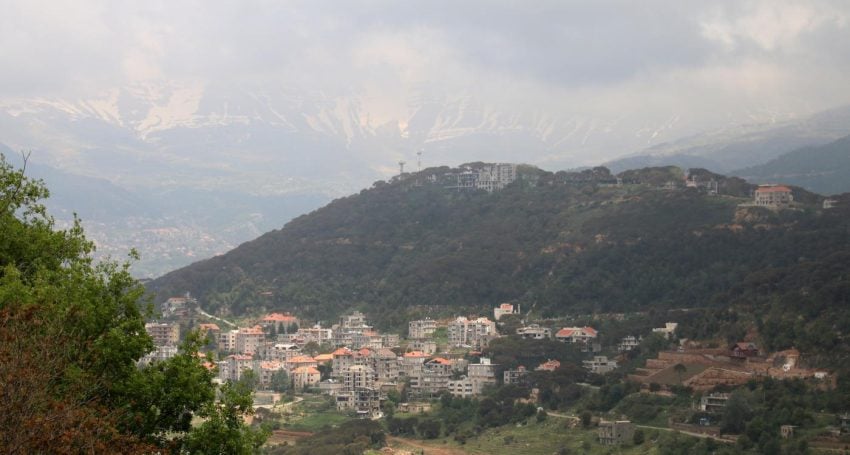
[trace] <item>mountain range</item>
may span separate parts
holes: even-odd
[[[133,267],[138,277],[153,277],[231,248],[335,198],[351,194],[381,178],[398,174],[398,161],[407,161],[407,170],[417,170],[422,163],[457,163],[482,160],[523,161],[558,169],[593,163],[591,156],[615,156],[651,145],[644,153],[609,164],[614,171],[659,164],[706,168],[722,172],[762,163],[800,145],[819,145],[850,133],[850,107],[799,119],[792,114],[754,112],[752,126],[730,124],[718,130],[694,136],[701,127],[682,116],[608,119],[585,115],[557,115],[546,111],[509,109],[485,103],[470,94],[452,95],[419,93],[404,101],[404,107],[388,114],[366,96],[309,93],[292,89],[245,86],[141,83],[111,90],[90,99],[38,98],[0,99],[0,148],[7,157],[17,157],[17,151],[31,151],[29,169],[55,189],[50,208],[60,221],[68,223],[77,211],[103,255],[120,255],[135,247],[143,259]]]

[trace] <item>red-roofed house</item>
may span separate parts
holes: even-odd
[[[788,206],[793,200],[792,190],[786,186],[778,185],[761,185],[755,190],[754,197],[754,201],[755,205],[759,206],[775,208]]]
[[[320,381],[321,375],[318,369],[314,367],[303,366],[294,369],[291,374],[291,378],[293,385],[296,390],[300,390],[305,387],[312,387],[317,385]]]
[[[550,360],[541,364],[534,369],[537,371],[547,371],[551,372],[557,370],[561,365],[560,361],[556,360]]]
[[[596,330],[591,327],[566,327],[568,328],[563,328],[557,332],[555,336],[557,340],[566,343],[581,343],[588,344],[596,340],[598,333]]]
[[[283,314],[279,313],[270,313],[258,321],[258,324],[265,328],[274,326],[276,331],[281,331],[282,328],[286,333],[288,328],[294,325],[298,327],[299,323],[298,318],[288,313]]]
[[[494,308],[494,318],[497,322],[502,316],[506,315],[515,314],[519,313],[519,306],[515,307],[515,306],[509,303],[503,303]]]

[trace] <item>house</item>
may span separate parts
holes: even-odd
[[[745,358],[758,356],[759,351],[758,347],[754,343],[750,342],[737,342],[732,348],[731,353],[732,357],[741,358]]]
[[[642,341],[640,337],[630,336],[625,336],[618,345],[618,352],[625,352],[630,351],[639,346],[641,341]]]
[[[610,360],[605,356],[594,356],[592,360],[587,360],[583,361],[584,367],[593,373],[598,374],[604,374],[612,371],[617,368],[617,362],[614,360]]]
[[[503,303],[494,309],[494,320],[498,321],[503,315],[519,314],[519,306],[515,306],[509,303]]]
[[[275,332],[280,332],[287,333],[294,332],[298,330],[299,321],[298,318],[288,313],[283,314],[279,313],[270,313],[259,320],[257,324],[265,329],[269,329],[274,328]]]
[[[347,370],[350,367],[355,365],[354,360],[354,353],[346,347],[340,347],[332,353],[332,371],[331,376],[337,378],[342,377],[343,371]]]
[[[214,340],[217,340],[218,335],[221,331],[218,325],[213,323],[203,323],[199,325],[199,331],[202,336],[208,336]]]
[[[837,206],[838,205],[838,201],[834,199],[828,199],[830,198],[824,199],[822,208],[824,209],[831,209]]]
[[[249,370],[253,370],[253,357],[250,355],[231,355],[226,358],[227,368],[223,370],[227,375],[221,379],[227,380],[238,381],[241,377],[243,371]]]
[[[319,324],[309,328],[299,328],[296,333],[297,337],[303,340],[304,345],[310,342],[314,342],[321,345],[321,344],[332,341],[333,337],[333,333],[331,329],[322,328]]]
[[[724,410],[730,397],[730,393],[721,393],[715,392],[704,395],[700,398],[699,409],[704,412],[719,413]]]
[[[409,328],[408,337],[411,339],[421,339],[429,337],[436,331],[436,321],[429,318],[424,318],[426,319],[409,321]]]
[[[516,369],[506,370],[503,373],[503,380],[504,384],[520,384],[524,383],[528,374],[527,370],[524,366],[520,365]]]
[[[792,190],[786,186],[769,184],[771,185],[761,185],[754,191],[754,203],[756,206],[772,208],[780,208],[789,206],[793,201]]]
[[[555,338],[559,341],[566,343],[580,343],[586,345],[588,345],[597,339],[598,333],[594,328],[586,326],[587,327],[571,327],[563,328],[556,333]]]
[[[792,425],[781,425],[780,428],[780,433],[782,438],[785,439],[789,439],[794,437],[796,426]]]
[[[315,387],[320,381],[321,374],[318,369],[308,366],[302,366],[294,369],[290,374],[293,386],[296,390],[300,390],[306,387]]]
[[[607,421],[603,420],[599,422],[598,431],[599,442],[604,445],[618,445],[630,443],[633,441],[635,426],[629,421]]]
[[[552,335],[551,329],[540,326],[536,324],[532,324],[528,326],[522,327],[517,329],[517,334],[526,339],[534,339],[538,340],[545,339],[550,339]]]
[[[561,365],[560,361],[556,360],[550,360],[541,364],[535,368],[535,371],[547,371],[551,372],[557,370]]]

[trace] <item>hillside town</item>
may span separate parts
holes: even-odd
[[[140,362],[158,362],[176,355],[183,329],[197,330],[208,338],[206,367],[215,372],[218,383],[251,379],[257,395],[269,396],[271,405],[289,396],[328,396],[337,412],[357,418],[380,419],[386,416],[389,395],[404,398],[392,409],[426,412],[434,400],[446,395],[459,398],[479,397],[497,386],[526,385],[531,373],[558,373],[565,359],[548,359],[540,363],[507,368],[484,355],[493,340],[506,337],[525,340],[550,340],[570,346],[583,357],[581,367],[589,374],[603,376],[617,372],[646,339],[655,338],[677,348],[661,351],[624,377],[644,393],[665,396],[685,388],[697,393],[693,407],[705,413],[699,426],[670,422],[692,432],[715,434],[718,416],[722,414],[731,394],[720,391],[767,379],[800,379],[816,381],[822,387],[834,387],[836,378],[827,370],[806,368],[797,349],[767,353],[752,341],[741,341],[728,346],[711,346],[678,337],[678,322],[668,322],[649,331],[611,339],[592,326],[551,326],[544,321],[526,322],[519,306],[507,302],[494,307],[492,316],[475,315],[436,319],[426,318],[408,321],[407,335],[377,332],[363,313],[353,310],[328,327],[308,323],[294,314],[274,312],[246,321],[245,325],[230,327],[228,321],[192,323],[198,310],[197,300],[187,297],[173,297],[162,305],[164,319],[145,325],[157,348]],[[598,440],[602,445],[630,442],[636,427],[627,420],[598,421]],[[512,317],[520,324],[508,331],[500,323]],[[541,392],[534,388],[531,400]]]

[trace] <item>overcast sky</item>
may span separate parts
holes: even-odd
[[[389,119],[399,116],[406,99],[415,94],[471,93],[497,106],[612,118],[648,114],[658,116],[703,116],[707,126],[731,116],[733,121],[745,121],[749,112],[803,115],[850,102],[850,1],[760,1],[494,1],[242,1],[74,1],[0,0],[0,97],[58,96],[83,97],[131,83],[168,80],[182,83],[272,85],[342,96],[355,93],[368,100],[374,116]]]

